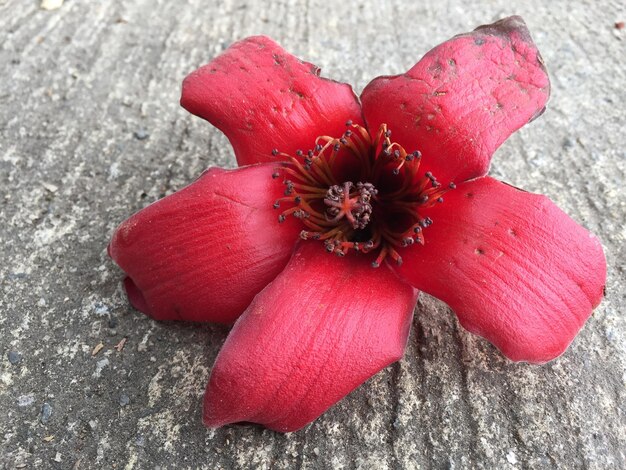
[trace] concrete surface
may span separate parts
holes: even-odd
[[[599,469],[626,468],[626,339],[624,267],[626,146],[624,140],[626,31],[614,25],[626,19],[623,1],[527,1],[515,6],[507,0],[477,2],[456,0],[368,2],[347,0],[333,4],[320,0],[132,1],[67,1],[58,9],[42,10],[36,0],[0,0],[0,408],[0,464],[8,468],[373,468],[530,468]],[[154,323],[130,308],[120,286],[121,273],[107,257],[105,247],[114,227],[134,211],[190,182],[208,165],[234,166],[230,148],[218,131],[178,107],[181,78],[238,39],[256,33],[268,34],[298,55],[321,66],[325,75],[354,84],[358,92],[376,75],[403,72],[436,42],[515,12],[525,17],[551,73],[554,93],[546,114],[507,141],[493,161],[492,174],[528,190],[544,193],[603,240],[609,264],[607,297],[565,355],[542,367],[507,362],[491,345],[462,331],[446,306],[423,295],[404,361],[391,366],[300,433],[282,435],[248,425],[207,431],[200,423],[201,398],[210,367],[228,331],[220,327]]]

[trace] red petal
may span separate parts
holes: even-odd
[[[292,155],[299,149],[305,151],[314,147],[316,137],[321,135],[340,136],[346,131],[345,123],[348,119],[362,124],[360,105],[350,86],[319,77],[320,69],[293,56],[267,37],[255,36],[235,43],[221,55],[188,76],[183,83],[181,105],[190,112],[207,120],[224,132],[233,146],[239,165],[276,160],[271,153],[274,148]]]
[[[606,275],[606,264],[600,241],[571,219],[546,197],[522,191],[488,177],[465,183],[445,195],[443,203],[430,210],[428,214],[435,223],[424,231],[425,245],[408,248],[401,253],[405,264],[398,270],[413,285],[445,301],[457,314],[462,325],[471,332],[481,335],[493,343],[509,358],[517,361],[544,362],[559,356],[568,346],[602,298]]]
[[[407,151],[420,150],[424,156],[423,171],[430,171],[441,181],[462,181],[486,174],[493,153],[509,135],[542,112],[549,96],[549,81],[541,58],[522,19],[514,16],[477,29],[471,33],[459,35],[435,48],[404,75],[375,78],[365,89],[361,97],[364,114],[370,129],[376,129],[382,123],[387,123],[393,134],[393,139],[403,145]]]
[[[207,426],[218,427],[228,423],[243,421],[259,423],[281,432],[294,431],[306,425],[378,371],[401,358],[407,341],[412,314],[417,298],[417,291],[399,279],[388,267],[372,268],[367,258],[350,256],[342,259],[324,252],[320,243],[310,242],[300,246],[283,272],[264,290],[260,293],[235,325],[216,360],[207,389],[204,406],[204,421]]]
[[[128,275],[125,285],[130,301],[136,308],[158,320],[178,320],[232,323],[245,309],[256,294],[275,278],[288,262],[300,229],[295,219],[290,218],[280,226],[277,221],[277,213],[271,205],[281,194],[282,184],[276,184],[271,177],[273,165],[265,164],[228,171],[214,168],[207,171],[193,184],[143,209],[122,223],[115,233],[109,247],[110,256]]]

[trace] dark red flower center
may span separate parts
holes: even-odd
[[[274,179],[283,176],[284,196],[274,203],[276,210],[283,204],[289,205],[279,216],[279,222],[283,222],[290,215],[300,219],[305,228],[300,235],[301,239],[322,241],[327,251],[343,257],[352,249],[363,253],[378,252],[372,265],[377,268],[388,255],[399,264],[403,261],[397,249],[424,243],[423,230],[434,222],[423,214],[424,210],[443,201],[443,196],[454,184],[443,187],[430,172],[419,174],[421,155],[419,151],[408,152],[399,144],[390,140],[391,132],[384,123],[372,138],[365,128],[348,121],[345,133],[339,138],[321,136],[316,139],[314,148],[305,153],[298,149],[294,157],[274,150],[272,154],[284,157],[285,161],[273,174]]]

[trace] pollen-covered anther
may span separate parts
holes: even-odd
[[[411,237],[406,237],[402,239],[402,246],[404,246],[404,247],[412,245],[414,243],[414,239]]]

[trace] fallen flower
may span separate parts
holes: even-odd
[[[511,17],[458,36],[435,48],[405,74],[374,79],[357,99],[349,85],[321,78],[317,67],[294,58],[267,37],[250,37],[234,44],[220,56],[185,78],[180,104],[220,128],[232,143],[240,168],[235,170],[208,169],[196,182],[134,214],[115,231],[108,253],[128,275],[124,282],[131,304],[154,319],[235,323],[213,367],[204,402],[204,423],[212,428],[239,421],[257,422],[277,431],[294,431],[306,425],[375,373],[402,357],[419,289],[440,298],[454,310],[465,328],[488,339],[512,360],[542,363],[561,355],[602,298],[607,268],[600,242],[543,196],[528,193],[485,176],[493,153],[510,134],[543,112],[550,90],[545,67],[521,17]]]

